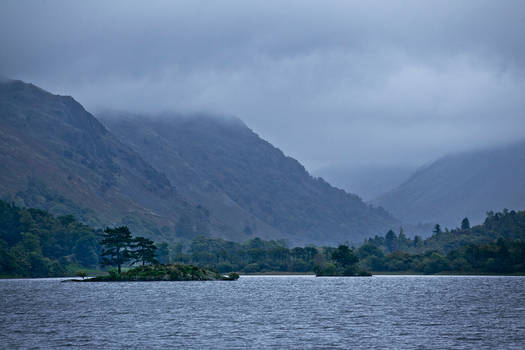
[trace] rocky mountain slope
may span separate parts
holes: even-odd
[[[164,174],[157,171],[130,148],[123,144],[77,102],[71,97],[54,95],[35,86],[18,81],[0,82],[0,190],[0,196],[19,205],[46,209],[56,214],[73,214],[84,222],[98,226],[117,224],[127,224],[138,230],[145,230],[160,236],[174,228],[179,213],[186,212],[192,213],[196,210],[183,200]]]
[[[99,116],[112,132],[160,171],[187,197],[196,199],[213,213],[218,213],[238,231],[244,233],[246,238],[255,234],[259,235],[269,229],[276,231],[293,242],[308,243],[318,243],[351,241],[356,242],[375,232],[382,232],[387,227],[398,225],[397,221],[384,211],[367,205],[358,197],[333,187],[321,179],[312,177],[298,161],[284,155],[281,151],[262,139],[238,119],[213,117],[201,115],[188,117],[167,114],[162,116],[150,117],[125,114],[108,113]]]
[[[71,97],[54,95],[35,86],[18,81],[0,82],[0,163],[0,197],[20,205],[46,209],[55,214],[73,214],[82,221],[98,227],[119,224],[129,225],[135,233],[169,241],[178,238],[191,238],[200,234],[237,240],[243,240],[257,236],[264,238],[286,239],[293,243],[317,243],[358,242],[370,235],[384,232],[389,228],[398,225],[398,221],[383,210],[368,206],[358,197],[333,187],[324,181],[309,175],[301,164],[260,138],[239,120],[201,116],[183,117],[171,115],[156,119],[126,115],[102,115],[105,126]]]

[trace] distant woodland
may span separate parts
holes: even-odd
[[[425,240],[418,236],[409,239],[402,231],[398,233],[390,231],[383,236],[376,236],[366,240],[360,247],[349,247],[347,254],[352,263],[352,271],[372,271],[376,273],[415,273],[430,274],[443,273],[502,274],[525,273],[525,211],[505,211],[496,213],[489,212],[484,224],[471,227],[466,217],[459,227],[451,230],[436,226],[432,235]],[[42,277],[72,275],[79,269],[96,269],[103,261],[100,243],[103,232],[80,223],[71,216],[54,216],[42,210],[21,208],[0,200],[0,277]],[[244,273],[290,272],[299,273],[335,273],[339,267],[337,253],[345,245],[338,247],[289,247],[284,240],[263,240],[259,238],[250,239],[242,243],[200,236],[190,240],[182,240],[174,243],[156,242],[156,259],[161,263],[185,263],[199,266],[223,273],[234,271]]]
[[[86,225],[79,223],[72,215],[62,216],[54,216],[43,210],[20,208],[0,200],[0,276],[40,277],[61,276],[73,273],[79,267],[94,267],[98,264],[100,256],[100,248],[96,231]]]
[[[499,213],[489,212],[484,224],[471,227],[466,218],[462,221],[462,227],[451,230],[447,229],[443,230],[437,224],[430,238],[422,239],[419,235],[409,239],[402,231],[398,234],[391,230],[384,235],[368,239],[359,247],[352,249],[358,259],[357,271],[366,271],[396,273],[420,273],[425,274],[448,273],[496,274],[505,273],[525,273],[525,211],[506,211]],[[171,260],[215,267],[221,272],[236,271],[251,273],[276,271],[285,272],[309,272],[321,269],[337,269],[333,257],[336,247],[316,247],[312,246],[287,248],[284,241],[265,241],[255,239],[240,243],[201,237],[192,241],[187,247],[181,242],[172,247],[170,254]]]

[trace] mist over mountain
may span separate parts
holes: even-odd
[[[357,196],[333,187],[320,178],[312,177],[298,161],[285,155],[281,151],[262,139],[238,119],[219,118],[201,115],[189,117],[170,115],[152,117],[118,113],[98,114],[112,132],[160,171],[187,197],[196,200],[221,217],[227,217],[226,221],[238,231],[244,232],[246,237],[274,232],[295,242],[359,242],[374,232],[380,232],[387,227],[399,226],[399,222],[383,210],[368,206]]]
[[[347,165],[338,165],[328,166],[314,170],[313,173],[318,176],[322,177],[335,186],[345,190],[345,191],[359,195],[363,200],[368,201],[376,198],[394,189],[404,182],[416,169],[410,166],[394,165],[362,164],[355,164],[351,166]]]
[[[238,119],[203,116],[184,117],[168,114],[160,118],[140,117],[130,114],[103,114],[103,119],[109,130],[71,97],[54,95],[33,85],[18,81],[8,81],[0,84],[0,143],[2,168],[0,172],[0,196],[19,205],[42,208],[56,214],[73,214],[84,222],[97,226],[124,224],[141,233],[159,239],[191,238],[201,234],[238,240],[256,237],[286,239],[293,243],[315,243],[360,242],[364,238],[400,224],[384,210],[370,207],[357,196],[332,187],[322,179],[312,177],[301,164],[262,139]]]
[[[198,1],[133,1],[125,0],[76,2],[55,0],[39,1],[0,0],[0,74],[32,82],[57,93],[72,95],[92,112],[102,108],[150,113],[171,110],[187,112],[207,111],[219,114],[239,116],[262,137],[302,163],[311,172],[326,166],[352,167],[356,164],[418,166],[446,154],[493,146],[512,140],[519,140],[525,133],[525,46],[523,42],[525,2],[517,0],[508,0],[503,7],[499,2],[482,0],[424,2],[413,0],[380,2],[344,1],[265,1],[258,3],[236,0],[202,3]],[[341,182],[336,185],[363,196],[367,196]]]
[[[177,218],[183,213],[193,216],[196,209],[182,198],[164,175],[155,169],[130,148],[120,142],[93,116],[71,97],[54,95],[33,85],[18,81],[5,81],[0,84],[0,179],[0,196],[19,205],[42,208],[57,214],[73,214],[84,222],[97,226],[125,224],[139,231],[146,231],[151,235],[167,238],[174,229]]]
[[[388,193],[372,201],[372,203],[383,207],[405,222],[412,223],[424,222],[439,223],[444,226],[457,227],[463,218],[468,217],[472,223],[481,223],[488,211],[500,211],[505,208],[518,210],[525,208],[525,140],[505,146],[445,156],[415,172],[406,182]]]

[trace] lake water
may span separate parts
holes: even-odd
[[[499,277],[383,276],[368,278],[317,278],[309,276],[243,276],[238,281],[190,282],[84,283],[60,283],[60,279],[38,279],[0,280],[0,347],[5,349],[79,347],[104,349],[131,348],[150,349],[154,348],[223,349],[265,348],[380,349],[390,348],[409,349],[525,349],[525,277]]]

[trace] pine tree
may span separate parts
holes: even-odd
[[[397,237],[393,230],[389,230],[385,236],[385,244],[389,252],[392,252],[396,250],[397,248],[397,244],[396,246],[397,241]]]
[[[159,263],[155,256],[155,252],[157,248],[152,240],[142,237],[137,237],[132,240],[132,246],[134,250],[131,253],[133,261],[132,264],[138,263],[142,263],[143,267],[147,263],[153,264],[157,264]]]
[[[337,265],[342,271],[343,275],[353,275],[356,271],[357,264],[359,261],[359,259],[352,249],[345,245],[340,245],[332,254],[331,258],[335,261]]]
[[[470,223],[468,219],[468,218],[465,217],[462,221],[461,225],[461,229],[464,230],[470,230]]]
[[[103,234],[103,238],[100,244],[104,247],[102,253],[102,265],[104,266],[117,265],[119,275],[121,272],[121,265],[129,261],[131,257],[131,253],[129,249],[132,241],[132,236],[127,226],[120,226],[122,227],[110,228],[106,228]]]

